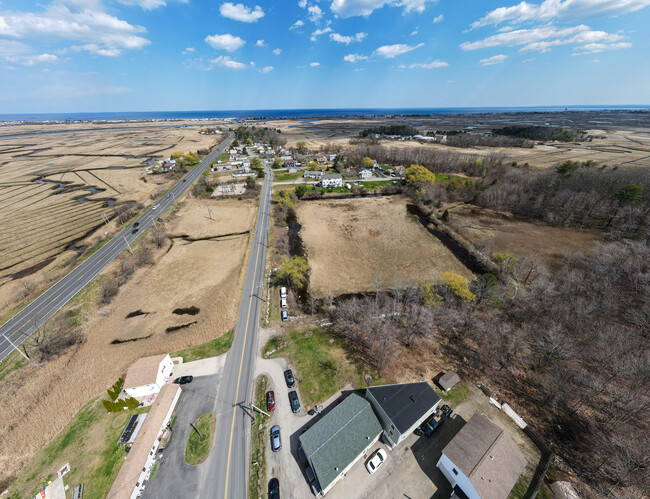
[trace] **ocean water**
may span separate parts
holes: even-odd
[[[112,122],[135,121],[168,120],[205,120],[215,118],[232,118],[236,119],[251,118],[308,118],[358,116],[421,115],[444,114],[463,114],[553,112],[572,111],[643,110],[650,110],[650,105],[640,105],[638,106],[548,106],[526,107],[467,107],[433,108],[387,108],[311,109],[235,110],[191,111],[120,112],[70,113],[8,114],[0,114],[0,123],[33,122],[86,122],[93,121]]]

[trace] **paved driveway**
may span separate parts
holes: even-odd
[[[190,424],[196,420],[201,414],[214,411],[215,405],[215,394],[221,378],[220,374],[215,375],[195,377],[192,383],[182,386],[182,393],[176,409],[176,419],[171,440],[163,452],[165,461],[159,464],[153,479],[149,481],[144,491],[143,497],[160,499],[173,498],[195,498],[200,497],[198,488],[205,464],[194,466],[187,465],[184,458],[185,446],[191,429]]]

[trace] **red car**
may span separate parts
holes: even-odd
[[[266,394],[266,400],[267,410],[269,411],[273,411],[275,407],[274,392],[269,390]]]

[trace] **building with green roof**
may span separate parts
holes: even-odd
[[[352,393],[342,402],[307,431],[299,437],[299,441],[305,455],[319,482],[323,495],[327,493],[345,474],[372,446],[379,438],[383,429],[370,403],[362,396],[356,393]]]

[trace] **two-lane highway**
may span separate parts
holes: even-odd
[[[251,404],[253,393],[253,375],[258,341],[260,310],[264,302],[264,293],[266,249],[273,175],[272,169],[265,167],[266,175],[262,188],[259,210],[237,325],[232,346],[227,356],[215,406],[215,412],[217,416],[217,428],[213,449],[208,462],[206,471],[199,486],[201,497],[212,498],[246,498],[248,493],[248,454],[250,438],[251,419],[238,404]]]
[[[0,327],[0,362],[6,358],[14,349],[11,343],[18,346],[26,340],[81,290],[145,231],[169,208],[216,159],[221,152],[230,145],[235,136],[231,135],[176,184],[160,199],[134,222],[139,224],[135,233],[133,225],[130,225],[117,234],[100,249],[49,288],[26,307]]]

